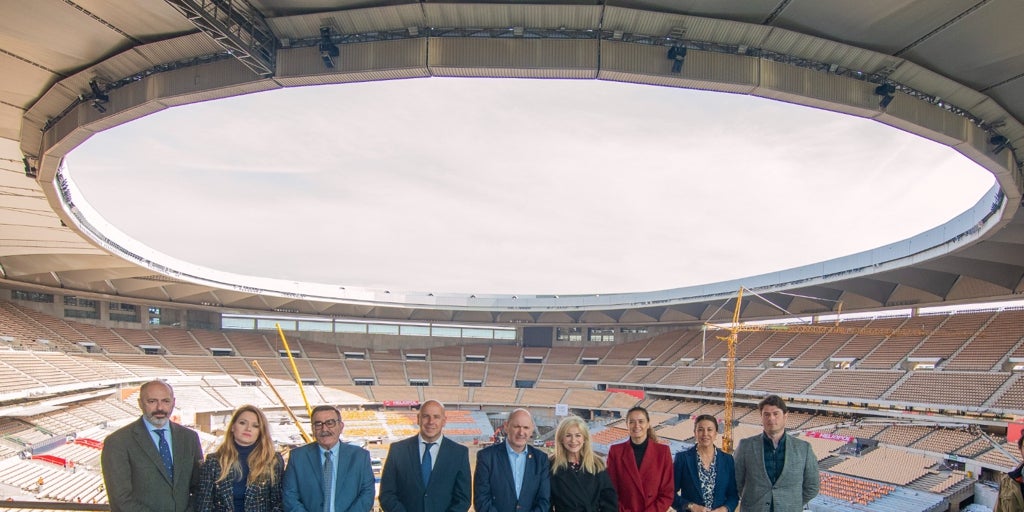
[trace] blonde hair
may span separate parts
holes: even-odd
[[[555,450],[551,457],[552,474],[567,469],[569,464],[568,452],[563,445],[563,438],[569,429],[574,426],[578,428],[583,438],[583,444],[580,451],[580,464],[583,471],[588,473],[595,474],[605,469],[605,464],[593,451],[588,427],[583,419],[577,416],[568,416],[559,423],[556,432]]]
[[[224,440],[215,453],[220,463],[221,472],[216,482],[221,482],[229,478],[236,479],[241,475],[242,471],[233,431],[233,427],[241,414],[246,412],[250,412],[256,415],[259,426],[259,435],[256,441],[256,445],[248,457],[249,474],[247,484],[258,484],[267,483],[276,484],[276,476],[275,467],[279,462],[269,432],[269,426],[265,415],[259,408],[248,404],[240,407],[234,412],[225,433]]]

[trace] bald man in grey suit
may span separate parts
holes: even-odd
[[[188,512],[192,510],[192,499],[199,482],[199,466],[203,458],[202,449],[197,432],[169,421],[175,402],[172,387],[163,381],[150,381],[140,388],[139,406],[143,413],[142,417],[116,431],[106,438],[101,454],[102,471],[106,490],[112,512]],[[161,454],[161,436],[165,441],[170,460],[166,462]]]

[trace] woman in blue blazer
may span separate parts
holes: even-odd
[[[694,433],[696,444],[693,448],[676,453],[674,464],[675,488],[676,494],[673,505],[678,512],[735,512],[739,500],[735,474],[735,465],[733,457],[717,448],[714,443],[718,433],[718,421],[711,415],[700,415],[695,420]]]

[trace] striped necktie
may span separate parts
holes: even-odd
[[[324,452],[324,461],[322,470],[324,483],[323,492],[323,498],[324,502],[323,507],[323,512],[332,512],[331,507],[332,490],[334,481],[332,459],[332,452],[328,450]]]

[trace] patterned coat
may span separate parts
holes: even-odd
[[[233,483],[231,478],[216,482],[221,474],[222,469],[216,453],[207,456],[200,468],[200,483],[195,505],[196,512],[233,512]],[[274,470],[276,483],[253,484],[247,485],[244,506],[245,512],[282,512],[282,486],[284,462],[280,454],[276,454],[277,464]]]

